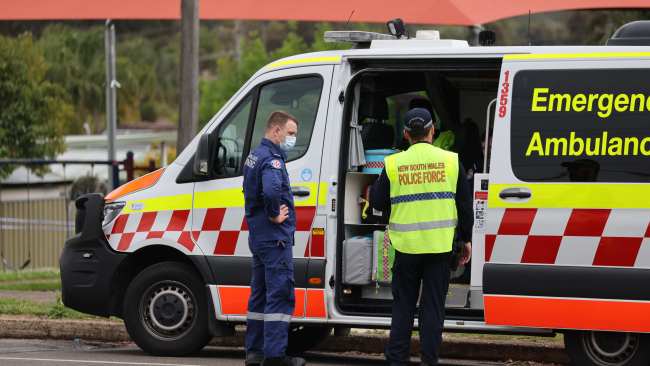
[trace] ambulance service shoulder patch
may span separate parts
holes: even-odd
[[[277,159],[275,159],[271,161],[271,166],[277,169],[280,169],[281,167],[281,162]]]

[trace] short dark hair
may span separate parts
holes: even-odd
[[[423,139],[427,136],[430,131],[432,127],[424,128],[419,126],[406,131],[412,139],[417,141]]]
[[[292,115],[286,112],[282,111],[273,111],[269,116],[267,120],[267,130],[277,126],[280,127],[284,127],[289,120],[294,121],[298,126],[298,120]]]
[[[430,112],[424,108],[416,107],[409,110],[404,117],[404,126],[405,130],[413,140],[420,140],[427,136],[433,126],[432,116]]]

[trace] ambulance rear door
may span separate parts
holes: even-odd
[[[485,264],[483,274],[484,305],[486,324],[559,329],[604,330],[626,332],[650,332],[650,293],[647,289],[650,274],[650,52],[611,52],[609,47],[606,52],[571,54],[542,54],[508,55],[504,57],[492,145],[486,229]]]

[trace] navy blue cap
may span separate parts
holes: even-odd
[[[409,132],[414,132],[418,134],[422,133],[426,130],[432,127],[433,123],[432,118],[430,113],[427,109],[423,108],[413,108],[408,111],[405,116],[404,121],[405,130]]]

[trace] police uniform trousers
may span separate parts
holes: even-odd
[[[389,342],[385,351],[386,358],[391,365],[407,365],[410,355],[411,338],[421,283],[422,287],[418,316],[422,363],[434,365],[438,363],[439,351],[441,345],[445,311],[445,301],[449,285],[450,271],[449,265],[450,253],[434,254],[408,254],[396,251],[393,267],[392,288],[393,299],[391,328]]]
[[[294,284],[294,273],[292,253],[292,243],[288,243],[277,241],[255,242],[249,241],[250,250],[253,255],[252,262],[251,293],[248,304],[247,327],[245,346],[247,355],[256,355],[268,358],[281,357],[285,356],[288,340],[288,329],[295,305]]]

